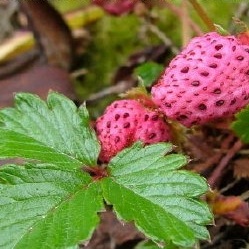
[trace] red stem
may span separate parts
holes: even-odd
[[[219,164],[215,169],[212,174],[209,178],[208,181],[211,187],[212,188],[216,188],[221,177],[222,177],[222,173],[225,168],[229,162],[234,156],[241,148],[243,144],[242,143],[239,139],[238,141],[236,141],[231,149],[229,150],[228,151],[225,157],[223,157]]]

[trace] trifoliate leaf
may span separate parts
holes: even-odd
[[[29,159],[34,159],[43,162],[56,164],[66,168],[75,168],[79,167],[83,164],[90,166],[95,165],[96,163],[100,148],[94,132],[90,127],[88,113],[84,105],[78,109],[72,101],[57,93],[52,92],[48,94],[47,103],[35,95],[24,93],[17,94],[15,97],[15,108],[7,108],[0,111],[0,158],[10,158],[17,157]]]
[[[164,67],[161,65],[157,63],[153,62],[149,62],[145,63],[135,69],[135,74],[140,77],[142,81],[144,86],[146,87],[150,87],[159,76],[161,72],[162,72]]]
[[[184,170],[176,170],[187,163],[187,158],[177,154],[165,155],[173,147],[169,144],[161,143],[143,147],[141,143],[136,143],[135,145],[121,152],[115,157],[111,161],[109,165],[110,169],[110,177],[106,178],[102,181],[103,195],[108,204],[112,204],[119,217],[127,221],[134,221],[136,225],[146,236],[159,243],[171,243],[181,246],[191,246],[195,243],[197,239],[208,239],[209,235],[207,230],[204,225],[212,223],[212,215],[207,205],[199,200],[199,196],[208,191],[208,186],[205,180],[198,175]]]
[[[17,166],[13,165],[5,166],[0,169],[0,249],[25,249],[30,248],[35,249],[76,248],[77,243],[90,237],[99,220],[97,213],[103,208],[102,197],[98,189],[97,183],[91,183],[91,177],[79,170],[58,169],[54,166],[46,165],[40,165],[36,166],[31,164],[24,166]]]
[[[237,114],[236,115],[236,122],[235,120],[232,124],[232,128],[235,132],[240,138],[243,142],[248,143],[249,143],[249,106],[246,107],[246,108],[241,111]]]

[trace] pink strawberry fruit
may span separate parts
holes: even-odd
[[[140,140],[146,144],[156,143],[157,142],[168,141],[170,138],[170,131],[169,127],[155,110],[148,109],[136,100],[119,100],[114,102],[106,109],[104,114],[97,119],[95,128],[96,128],[97,135],[101,144],[101,150],[99,158],[101,162],[107,162],[120,151],[125,148],[130,146],[136,141]]]
[[[186,48],[177,56],[173,59],[162,75],[158,82],[152,89],[152,99],[169,118],[176,120],[188,127],[197,124],[201,124],[221,118],[230,117],[249,103],[249,45],[245,44],[245,39],[241,40],[237,37],[233,36],[222,36],[214,31],[203,36],[192,39]]]

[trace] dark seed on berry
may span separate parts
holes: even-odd
[[[124,113],[123,118],[125,118],[129,117],[129,113]]]
[[[185,115],[180,115],[178,119],[180,121],[186,120],[188,117]]]
[[[115,120],[117,121],[120,117],[120,115],[118,114],[115,115]]]
[[[188,73],[189,69],[189,67],[185,67],[181,69],[181,72],[184,73]]]
[[[224,104],[224,100],[220,100],[216,102],[215,105],[218,106],[222,106]]]
[[[214,55],[215,58],[220,59],[222,58],[222,55],[219,53],[218,53]]]
[[[144,121],[147,121],[149,119],[149,115],[147,113],[144,118]]]
[[[109,120],[107,123],[107,128],[110,128],[111,126],[111,122]]]
[[[230,105],[232,105],[236,103],[236,99],[233,99],[230,103]]]
[[[125,128],[129,128],[130,127],[130,123],[129,122],[125,122],[127,123],[124,123],[123,127]]]
[[[117,143],[120,141],[120,137],[118,136],[116,136],[114,140],[116,144]]]
[[[164,107],[171,108],[172,107],[171,103],[167,103],[167,101],[164,105],[166,106]]]
[[[151,133],[150,135],[149,133],[149,139],[152,139],[156,137],[156,134],[155,133]]]
[[[241,61],[245,58],[242,56],[237,56],[237,58],[236,59]]]
[[[211,68],[217,68],[217,64],[215,63],[213,63],[208,66]]]
[[[221,89],[220,88],[216,88],[213,92],[215,94],[220,94],[221,93]]]
[[[200,73],[201,75],[206,77],[210,74],[206,71],[204,71]]]
[[[206,110],[207,108],[205,104],[200,104],[198,107],[199,110]]]
[[[194,81],[190,84],[193,86],[199,86],[200,84],[200,82],[198,81]]]
[[[248,100],[249,99],[249,95],[246,95],[244,98],[244,100]]]
[[[153,115],[151,118],[151,120],[156,121],[158,120],[159,116],[157,115]]]
[[[217,51],[221,49],[223,46],[222,44],[217,44],[215,47],[215,48]]]

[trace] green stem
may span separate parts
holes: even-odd
[[[199,15],[200,17],[206,25],[210,31],[215,31],[216,29],[215,25],[214,24],[207,14],[205,10],[202,7],[197,1],[198,0],[189,0],[189,1],[192,5],[196,11]]]
[[[182,28],[182,47],[185,47],[189,42],[191,38],[191,30],[190,26],[187,21],[188,15],[188,5],[186,1],[182,1],[181,8],[182,6],[182,14],[181,18]]]

